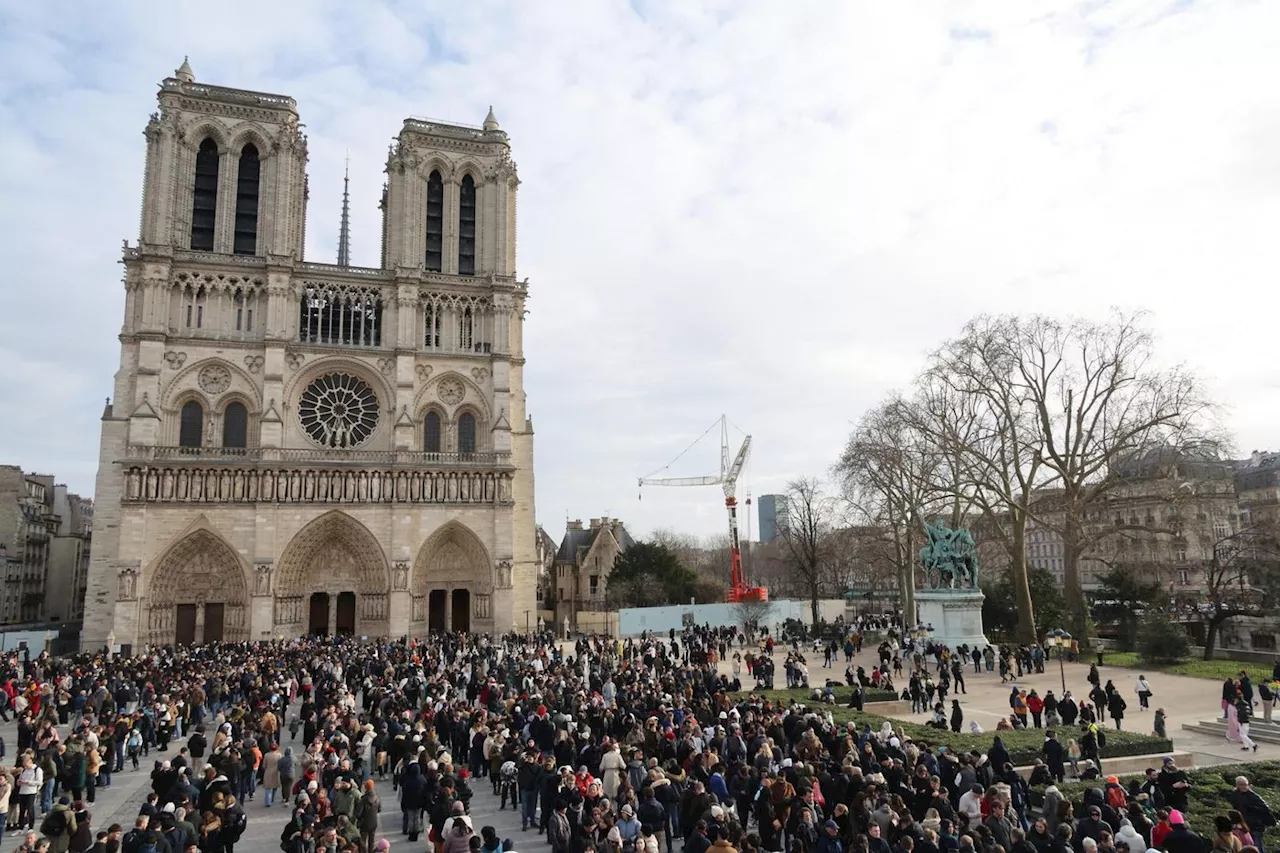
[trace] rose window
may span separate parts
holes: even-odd
[[[299,422],[313,441],[327,448],[351,448],[363,444],[375,431],[379,418],[377,397],[366,382],[355,376],[343,373],[334,373],[317,378],[303,391],[299,404]]]

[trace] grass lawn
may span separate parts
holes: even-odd
[[[862,713],[844,708],[832,708],[833,717],[839,725],[851,721],[860,728],[865,723],[877,730],[887,718],[895,730],[902,729],[913,740],[947,748],[958,752],[976,750],[985,752],[992,746],[994,735],[999,734],[1015,765],[1029,765],[1038,757],[1044,740],[1044,731],[1036,729],[997,732],[991,731],[978,734],[945,732],[919,724],[888,718],[872,713]],[[1131,732],[1106,729],[1106,746],[1101,749],[1101,758],[1171,752],[1173,748],[1171,740]],[[1078,735],[1078,729],[1066,728],[1059,731],[1059,739],[1065,745],[1069,739]]]
[[[1214,680],[1220,682],[1229,677],[1235,677],[1242,669],[1248,673],[1251,680],[1255,685],[1261,680],[1270,677],[1272,670],[1271,664],[1223,660],[1206,661],[1198,659],[1192,659],[1176,664],[1157,666],[1141,663],[1136,652],[1105,652],[1104,657],[1104,670],[1108,667],[1125,667],[1140,671],[1144,670]]]
[[[876,714],[872,705],[868,712],[860,712],[838,705],[819,705],[810,698],[811,691],[797,689],[733,693],[734,698],[740,700],[758,696],[785,705],[794,699],[815,710],[830,711],[838,726],[853,721],[860,730],[864,723],[878,730],[885,721],[890,722],[895,730],[901,729],[915,742],[945,747],[958,752],[977,750],[986,752],[992,744],[995,731],[980,734],[943,732],[930,727]],[[1106,745],[1101,751],[1102,758],[1172,752],[1171,740],[1131,732],[1106,729]],[[1044,739],[1044,730],[1031,729],[999,733],[1015,765],[1030,765],[1039,755]],[[1064,745],[1077,730],[1065,729],[1058,734]],[[847,704],[849,689],[844,688],[843,702]]]
[[[1223,765],[1188,771],[1188,778],[1192,785],[1189,796],[1189,806],[1185,813],[1188,825],[1206,840],[1214,837],[1214,817],[1225,814],[1230,807],[1225,798],[1233,788],[1236,776],[1243,775],[1249,778],[1255,791],[1274,808],[1280,805],[1280,761],[1265,761],[1245,764]],[[1084,794],[1089,787],[1101,787],[1097,782],[1069,782],[1058,786],[1062,794],[1076,805],[1076,813],[1081,814]],[[1280,828],[1273,827],[1266,830],[1266,841],[1269,848],[1280,840]],[[1038,806],[1041,801],[1043,789],[1032,789],[1031,801]],[[1121,777],[1121,784],[1127,783],[1128,779],[1143,774],[1128,774]]]

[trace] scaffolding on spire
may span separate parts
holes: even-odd
[[[346,267],[350,266],[349,251],[350,234],[349,229],[349,153],[348,151],[344,173],[344,187],[341,216],[337,266]]]

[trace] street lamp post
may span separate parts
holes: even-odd
[[[1060,628],[1054,628],[1046,633],[1046,638],[1049,644],[1057,648],[1060,667],[1060,674],[1063,694],[1066,694],[1065,675],[1065,669],[1063,661],[1064,653],[1064,648],[1070,644],[1072,637],[1068,632]]]

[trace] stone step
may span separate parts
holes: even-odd
[[[1275,722],[1267,723],[1260,721],[1250,723],[1249,734],[1252,739],[1261,743],[1280,744],[1280,724]],[[1193,723],[1184,723],[1181,727],[1185,730],[1218,737],[1225,739],[1227,728],[1226,720],[1219,719],[1203,720]]]

